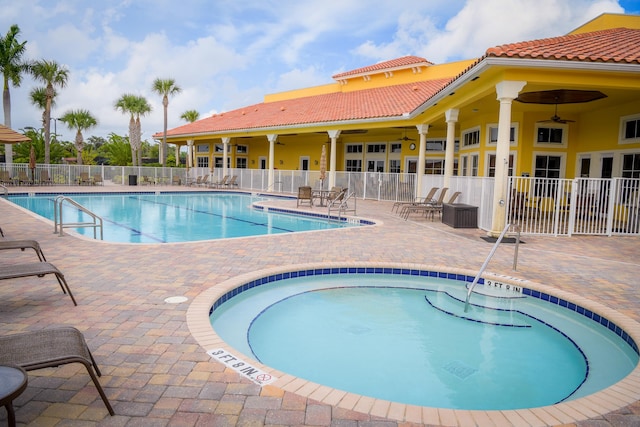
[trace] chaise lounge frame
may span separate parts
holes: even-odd
[[[83,335],[79,330],[73,327],[59,327],[44,330],[20,333],[0,337],[0,347],[2,351],[0,355],[0,364],[18,366],[28,371],[58,366],[71,363],[80,363],[84,365],[99,393],[110,415],[114,415],[115,413],[104,391],[97,378],[101,373],[87,345]]]

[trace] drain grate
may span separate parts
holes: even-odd
[[[467,365],[462,362],[458,361],[452,361],[448,363],[442,368],[448,372],[457,377],[463,380],[474,374],[478,370],[474,368]]]

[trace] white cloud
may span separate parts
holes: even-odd
[[[27,40],[28,57],[51,59],[68,66],[70,73],[69,85],[60,91],[54,116],[60,117],[67,109],[87,108],[100,120],[100,126],[89,133],[105,137],[110,131],[124,135],[129,131],[127,118],[112,108],[115,100],[124,93],[136,93],[146,97],[155,110],[142,121],[145,138],[162,129],[162,109],[160,97],[150,90],[154,78],[174,78],[184,91],[169,101],[169,127],[182,125],[179,115],[187,109],[197,109],[203,118],[214,112],[226,111],[262,101],[264,94],[329,83],[333,74],[409,54],[422,56],[436,63],[481,56],[489,46],[563,34],[604,12],[623,12],[617,1],[609,0],[397,0],[320,0],[316,1],[276,0],[217,1],[185,0],[178,4],[171,0],[107,0],[86,4],[86,0],[0,0],[3,12],[0,16],[0,34],[15,22],[22,28],[22,40]],[[41,112],[29,104],[28,93],[36,84],[26,75],[21,88],[11,87],[13,127],[39,126]],[[57,124],[65,139],[72,140],[74,134]]]
[[[355,48],[353,53],[379,60],[386,60],[412,52],[436,63],[443,63],[451,60],[476,58],[483,55],[487,48],[497,45],[508,43],[562,35],[604,12],[619,12],[623,11],[616,1],[602,0],[539,0],[535,2],[528,0],[468,0],[455,16],[448,20],[444,26],[437,26],[427,9],[417,13],[399,15],[397,28],[391,40],[380,43],[368,41]]]

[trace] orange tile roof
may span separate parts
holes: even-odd
[[[450,79],[433,80],[343,93],[340,92],[257,104],[218,114],[169,130],[166,135],[173,136],[188,134],[209,133],[309,125],[317,123],[336,122],[363,119],[396,117],[413,111],[427,99],[447,84]],[[161,136],[161,133],[156,133],[154,137]]]
[[[413,56],[406,56],[382,62],[372,65],[333,75],[332,78],[337,79],[353,75],[364,74],[375,72],[381,72],[385,70],[396,69],[401,67],[406,68],[409,66],[424,66],[433,65],[432,63],[421,57]]]
[[[493,47],[487,50],[485,56],[498,57],[512,57],[538,59],[601,62],[630,63],[640,64],[640,30],[625,28],[615,28],[607,30],[563,36],[509,44]]]
[[[487,49],[484,56],[453,78],[428,81],[342,93],[335,93],[257,104],[220,114],[169,130],[167,134],[173,136],[285,127],[302,127],[307,125],[345,121],[396,117],[414,110],[472,69],[488,57],[496,57],[591,62],[603,62],[640,64],[640,29],[616,28],[606,30],[507,44]],[[336,78],[369,72],[428,63],[423,57],[406,56],[397,59],[350,71],[332,76]],[[156,138],[163,134],[155,133]]]

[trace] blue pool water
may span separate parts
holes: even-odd
[[[637,346],[622,339],[601,317],[587,318],[573,305],[544,301],[526,290],[504,292],[479,286],[484,295],[473,293],[469,312],[463,312],[467,281],[393,274],[324,274],[279,280],[226,295],[214,305],[210,320],[216,333],[238,351],[280,371],[321,384],[359,394],[407,404],[456,409],[501,410],[545,406],[588,395],[614,384],[630,373],[638,363]]]
[[[114,242],[139,243],[154,243],[183,242],[329,229],[353,226],[353,224],[306,216],[280,213],[272,209],[267,211],[251,208],[252,203],[267,199],[266,197],[247,194],[213,192],[211,193],[170,193],[66,194],[72,199],[103,218],[104,224],[104,240]],[[14,195],[9,197],[10,201],[50,220],[54,220],[54,201],[57,194],[43,195]],[[65,222],[85,222],[91,218],[71,205],[64,203],[62,216]],[[93,237],[93,228],[77,228],[76,232]]]

